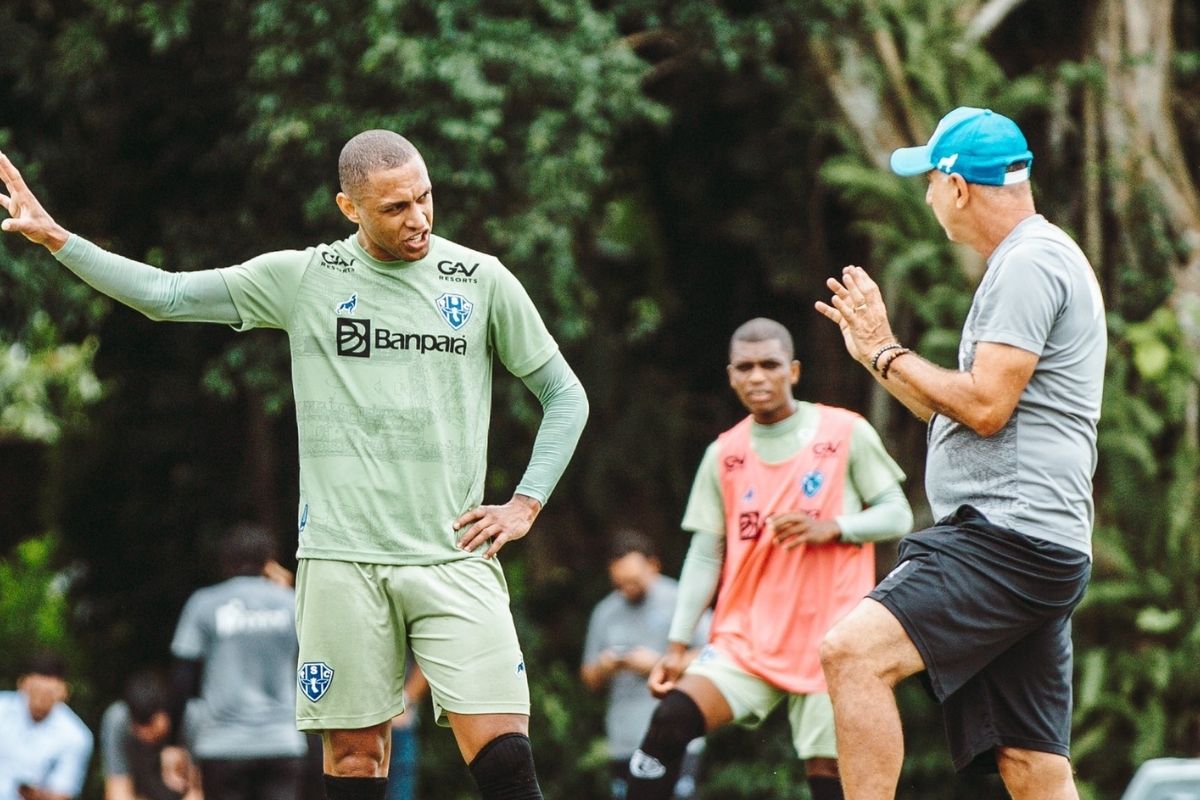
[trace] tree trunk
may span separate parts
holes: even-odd
[[[1120,217],[1128,217],[1134,200],[1128,188],[1133,185],[1150,187],[1157,191],[1167,228],[1181,247],[1172,268],[1174,287],[1169,303],[1176,314],[1190,352],[1200,352],[1200,197],[1177,133],[1171,81],[1171,67],[1174,50],[1172,26],[1174,8],[1172,0],[1102,0],[1093,31],[1093,49],[1104,73],[1103,126],[1109,156],[1120,178],[1111,184],[1115,213]],[[1189,442],[1200,445],[1200,386],[1193,384],[1187,414]],[[1124,252],[1132,254],[1137,248],[1127,245]]]

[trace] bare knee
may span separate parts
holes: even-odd
[[[864,678],[881,680],[890,686],[895,686],[900,680],[925,668],[921,657],[904,629],[890,611],[874,600],[865,599],[826,634],[819,647],[819,655],[826,679],[835,684],[845,679]]]
[[[832,669],[836,669],[847,663],[857,655],[852,638],[841,634],[840,629],[836,626],[826,633],[819,646],[819,656],[822,667],[827,673]]]
[[[1069,760],[1065,757],[1057,754],[1010,747],[999,747],[996,752],[997,766],[1007,788],[1015,800],[1073,800],[1078,797]]]
[[[364,729],[325,731],[323,735],[325,773],[341,777],[385,777],[389,740],[388,722]]]
[[[848,673],[865,673],[876,674],[877,670],[867,642],[849,626],[835,625],[823,638],[819,648],[819,656],[822,667],[828,679],[834,680]]]
[[[808,778],[819,777],[823,777],[839,779],[838,764],[836,758],[820,757],[815,757],[805,760],[805,766]]]

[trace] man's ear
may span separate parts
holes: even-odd
[[[354,202],[345,192],[340,192],[336,195],[335,200],[340,210],[347,219],[356,224],[359,224],[359,217]]]
[[[955,188],[955,208],[962,209],[967,205],[970,199],[970,189],[969,185],[963,177],[957,173],[952,173],[949,177]]]
[[[793,360],[791,363],[791,383],[793,386],[798,384],[802,371],[802,366],[800,360]]]

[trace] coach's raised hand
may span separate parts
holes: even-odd
[[[31,241],[46,247],[53,253],[61,249],[71,235],[48,214],[26,184],[20,173],[5,154],[0,153],[0,178],[4,183],[6,193],[0,193],[0,206],[7,210],[9,217],[0,222],[0,227],[3,231],[21,234]]]
[[[878,286],[861,267],[848,266],[843,269],[842,281],[830,277],[827,281],[827,286],[833,293],[830,304],[818,301],[814,306],[821,313],[840,326],[848,352],[858,361],[869,367],[873,355],[882,347],[895,343],[896,339],[890,327],[885,306]]]

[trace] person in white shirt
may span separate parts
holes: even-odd
[[[69,692],[63,659],[54,653],[38,653],[30,658],[24,671],[17,679],[16,690],[0,692],[0,800],[71,800],[79,795],[82,789],[93,747],[93,735],[86,725],[66,704]]]

